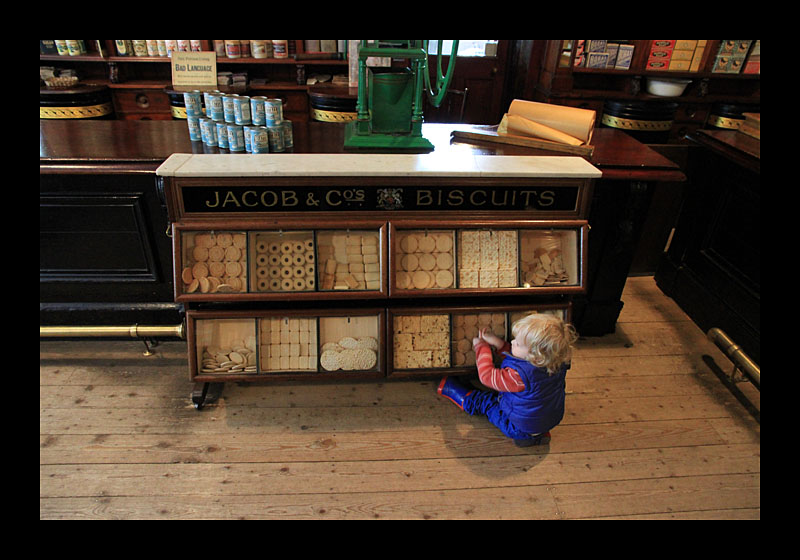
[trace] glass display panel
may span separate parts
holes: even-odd
[[[379,367],[380,350],[379,335],[379,316],[352,316],[348,317],[319,317],[320,338],[319,361],[322,370],[330,372],[339,371],[377,371]]]
[[[578,251],[578,230],[521,230],[520,235],[520,257],[521,279],[523,287],[540,286],[569,286],[578,285],[580,281]]]
[[[479,330],[486,328],[491,332],[503,339],[508,340],[507,332],[506,313],[502,312],[483,313],[453,314],[452,319],[453,325],[451,339],[452,346],[453,366],[475,366],[476,360],[472,342],[474,337],[478,336]],[[494,356],[498,363],[503,359],[499,354]]]
[[[315,247],[313,231],[303,232],[252,232],[251,255],[252,270],[250,291],[255,292],[283,292],[314,291],[316,287],[316,264]]]
[[[447,231],[397,231],[398,241],[395,245],[395,281],[398,289],[439,289],[455,287],[455,269],[454,230]]]
[[[319,268],[319,289],[324,291],[333,290],[379,290],[381,281],[379,240],[378,231],[356,231],[342,230],[340,231],[320,231],[317,235],[317,249]]]
[[[205,374],[233,374],[256,373],[257,369],[256,336],[256,325],[254,319],[205,319],[195,321],[195,337],[197,356],[198,372]]]
[[[516,230],[460,230],[458,240],[458,288],[493,288],[514,287],[518,286],[518,234]]]
[[[199,231],[182,233],[181,244],[181,285],[183,293],[226,293],[247,291],[247,236],[245,232],[237,231]]]
[[[514,312],[510,313],[509,322],[509,334],[514,323],[525,316],[538,313],[545,314],[550,314],[560,318],[565,321],[567,321],[567,308],[556,308],[558,309],[542,310],[530,310]]]
[[[266,317],[258,320],[259,326],[259,369],[262,373],[296,371],[317,371],[318,349],[317,318],[277,317]]]
[[[395,315],[393,321],[393,356],[394,368],[401,369],[443,368],[451,367],[450,346],[450,317],[446,314],[425,314],[423,315]]]

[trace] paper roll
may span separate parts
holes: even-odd
[[[579,146],[583,144],[583,141],[555,129],[524,118],[517,115],[506,114],[497,130],[499,134],[534,137],[574,146]]]
[[[593,110],[514,99],[511,103],[508,111],[508,115],[516,115],[539,124],[544,125],[578,139],[585,144],[590,144],[594,128],[596,114]]]

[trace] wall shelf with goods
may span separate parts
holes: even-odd
[[[529,99],[597,110],[599,124],[608,106],[605,101],[629,105],[635,111],[674,103],[674,118],[670,133],[652,143],[681,143],[688,133],[698,128],[721,125],[725,127],[736,126],[742,121],[741,112],[758,112],[760,108],[760,40],[552,40],[543,42],[540,48],[541,55],[531,62],[531,77],[526,93]],[[731,118],[720,119],[718,113],[730,110],[736,112]],[[638,139],[651,143],[647,137]]]
[[[52,66],[59,72],[69,68],[78,76],[80,85],[108,87],[117,119],[169,120],[176,117],[169,93],[171,86],[170,57],[147,54],[135,54],[131,40],[123,50],[130,48],[130,55],[121,55],[115,40],[82,40],[85,52],[78,54],[59,54],[53,41],[40,41],[40,66]],[[308,120],[307,81],[320,73],[328,78],[337,74],[347,74],[347,60],[336,52],[309,52],[306,47],[315,44],[306,40],[287,40],[287,58],[246,56],[231,58],[217,51],[217,72],[247,73],[247,83],[243,87],[237,83],[218,86],[221,91],[251,91],[258,95],[291,96],[287,101],[290,105],[293,119]],[[215,51],[215,40],[195,40],[194,50]]]

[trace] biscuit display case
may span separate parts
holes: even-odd
[[[582,158],[538,156],[438,158],[434,155],[272,154],[243,156],[174,154],[158,170],[171,224],[175,298],[186,310],[190,379],[196,384],[192,399],[199,409],[205,401],[207,388],[231,381],[256,381],[411,377],[475,373],[471,339],[482,325],[508,340],[513,322],[524,313],[556,313],[570,320],[572,295],[585,292],[588,230],[587,213],[594,180],[601,174]]]

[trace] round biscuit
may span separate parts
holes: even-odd
[[[208,267],[210,275],[218,277],[222,277],[225,272],[225,265],[221,262],[208,262]]]
[[[434,269],[436,265],[437,260],[433,255],[429,253],[419,255],[418,259],[419,269],[426,271],[430,271]]]
[[[208,248],[201,246],[195,246],[192,251],[192,255],[193,259],[197,262],[202,262],[207,260],[209,255]]]
[[[366,348],[358,348],[353,350],[353,369],[360,370],[368,370],[373,368],[377,362],[377,355],[373,350]]]
[[[436,250],[444,253],[449,252],[452,248],[453,244],[452,237],[448,234],[441,234],[436,237]]]
[[[192,268],[192,273],[195,278],[207,277],[209,272],[208,266],[204,263],[196,263]]]
[[[233,241],[233,236],[229,233],[221,233],[216,235],[216,243],[219,247],[226,248],[232,245]]]
[[[182,270],[182,272],[181,277],[183,282],[186,284],[192,283],[191,282],[193,278],[192,269],[193,268],[187,267]]]
[[[355,348],[359,345],[356,339],[352,337],[343,337],[338,342],[339,346],[345,349],[350,349]]]
[[[340,369],[339,354],[336,352],[330,351],[326,351],[321,354],[320,359],[320,363],[323,368],[328,371],[334,371]]]
[[[225,259],[229,261],[238,261],[241,255],[241,250],[234,245],[230,245],[232,246],[227,247],[225,251]]]
[[[453,264],[453,258],[451,254],[447,252],[444,252],[436,254],[436,264],[439,269],[443,270],[447,270],[452,268]]]
[[[418,243],[418,251],[425,253],[431,253],[435,250],[436,246],[436,241],[433,236],[428,235],[424,235],[419,238]]]
[[[448,270],[439,270],[435,276],[435,280],[437,287],[443,288],[452,287],[454,278],[452,273]]]
[[[214,246],[208,249],[208,260],[210,261],[217,262],[222,261],[225,255],[225,249],[219,246]]]

